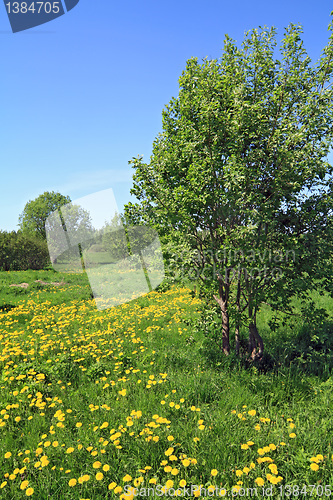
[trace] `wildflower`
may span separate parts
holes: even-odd
[[[211,475],[214,477],[218,474],[218,470],[216,469],[212,469],[211,471]]]
[[[259,486],[263,486],[264,485],[264,481],[263,478],[259,477],[255,479],[255,483]]]
[[[11,452],[7,452],[4,456],[7,460],[9,458],[13,455],[12,454]]]
[[[77,484],[77,480],[75,478],[71,478],[68,483],[70,487],[72,487],[76,485]]]
[[[96,477],[96,481],[97,479],[98,481],[103,479],[104,475],[102,474],[104,473],[98,472],[95,477]]]
[[[27,480],[25,480],[21,483],[20,488],[22,490],[26,489],[29,483],[29,481]]]
[[[30,487],[30,489],[29,487],[26,491],[26,495],[28,496],[30,496],[34,493],[34,489]]]
[[[312,469],[310,470],[317,471],[319,468],[318,464],[314,463],[311,463],[310,467]]]

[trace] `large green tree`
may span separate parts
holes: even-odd
[[[152,224],[172,241],[173,235],[177,235],[178,247],[185,268],[195,270],[204,294],[218,305],[222,319],[221,347],[226,355],[230,352],[229,335],[231,318],[235,327],[236,349],[239,350],[239,328],[246,323],[249,333],[249,352],[252,358],[262,357],[264,345],[256,324],[256,316],[261,303],[265,302],[288,313],[292,295],[299,294],[302,298],[321,279],[331,277],[330,259],[332,248],[332,167],[326,159],[333,141],[332,89],[330,84],[333,71],[333,25],[331,21],[329,42],[317,64],[312,67],[300,36],[302,27],[292,24],[286,28],[280,48],[281,59],[274,59],[276,28],[259,28],[246,33],[241,49],[226,35],[223,54],[220,60],[205,60],[199,65],[197,58],[190,59],[179,81],[179,96],[171,100],[163,112],[163,130],[155,140],[149,165],[144,163],[142,157],[131,160],[134,169],[132,193],[140,200],[139,204],[127,204],[126,216]]]
[[[66,204],[71,203],[71,200],[69,196],[65,196],[57,192],[51,191],[53,192],[45,192],[37,197],[37,198],[26,203],[23,211],[19,217],[19,227],[22,232],[31,236],[34,236],[46,240],[45,222],[50,214]]]

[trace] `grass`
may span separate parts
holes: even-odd
[[[86,274],[61,274],[50,270],[0,273],[0,451],[0,498],[18,500],[30,496],[39,500],[133,498],[133,494],[127,494],[129,485],[148,497],[148,488],[164,488],[169,497],[179,488],[183,498],[195,497],[194,485],[203,485],[202,497],[209,488],[222,496],[248,496],[254,487],[262,499],[262,488],[272,488],[272,496],[280,499],[290,484],[293,496],[307,485],[307,496],[325,496],[325,486],[333,483],[332,445],[333,425],[332,381],[330,377],[330,359],[333,348],[329,320],[314,331],[300,322],[272,332],[267,327],[271,314],[268,308],[261,309],[259,321],[268,353],[264,367],[256,366],[247,367],[231,354],[227,359],[218,353],[194,324],[203,303],[191,292],[191,285],[174,285],[162,292],[155,292],[110,309],[97,310]],[[332,312],[332,300],[325,296],[321,306]],[[60,286],[43,285],[35,280],[66,283]],[[30,283],[27,289],[8,286],[23,282]]]

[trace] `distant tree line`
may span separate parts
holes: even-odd
[[[31,269],[35,270],[42,269],[49,265],[50,261],[47,245],[45,241],[25,234],[20,231],[14,231],[8,232],[4,231],[0,231],[0,271],[7,271],[26,270]]]
[[[34,200],[27,202],[22,213],[19,218],[19,227],[18,231],[0,231],[0,271],[26,270],[31,269],[35,270],[42,269],[50,265],[50,260],[45,231],[45,221],[50,214],[61,206],[71,202],[70,198],[54,192],[45,192]]]

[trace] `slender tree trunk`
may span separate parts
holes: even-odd
[[[254,349],[252,349],[251,354],[251,358],[254,359],[261,359],[263,355],[264,349],[264,345],[263,340],[259,333],[258,332],[255,322],[251,322],[249,326],[250,335],[254,341]]]
[[[254,358],[256,351],[256,344],[252,326],[253,324],[254,323],[250,323],[249,328],[249,337],[248,348],[248,352],[252,360]]]
[[[264,347],[263,340],[258,331],[256,324],[256,315],[257,309],[249,305],[248,309],[250,322],[249,325],[249,341],[248,348],[250,356],[252,360],[257,359],[261,359],[263,355]]]
[[[222,313],[222,347],[224,354],[228,355],[230,351],[229,336],[229,316],[227,307],[227,303],[223,302],[221,309]]]
[[[239,332],[240,326],[240,318],[238,317],[236,318],[235,333],[235,352],[237,356],[239,356],[240,346],[240,336]],[[237,294],[236,301],[238,315],[240,312],[240,298],[241,292],[240,275],[238,278],[237,290]]]
[[[228,305],[227,300],[223,300],[223,298],[218,298],[217,296],[213,295],[214,298],[219,305],[221,310],[222,318],[222,349],[225,355],[228,355],[230,352],[229,331],[230,331],[229,320]]]

